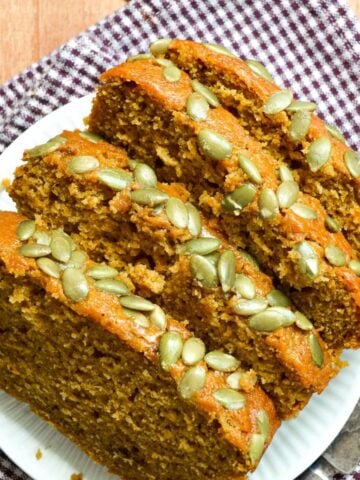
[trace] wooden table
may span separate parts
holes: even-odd
[[[126,4],[126,0],[63,0],[59,1],[49,0],[1,0],[0,5],[0,85],[20,71],[93,23]],[[360,18],[360,0],[347,0],[357,14]]]

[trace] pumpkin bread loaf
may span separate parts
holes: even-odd
[[[0,217],[1,240],[0,248],[0,387],[13,396],[28,403],[34,411],[65,434],[94,459],[112,472],[130,480],[211,479],[244,480],[246,472],[254,469],[279,424],[272,402],[255,382],[253,372],[239,370],[236,357],[228,356],[232,363],[231,374],[204,360],[205,344],[181,324],[162,311],[160,307],[137,295],[127,278],[108,266],[94,264],[71,238],[59,230],[53,232],[36,230],[34,222],[14,213],[1,212]],[[101,284],[107,275],[118,288],[115,292]]]
[[[291,170],[283,164],[280,169],[276,158],[263,148],[260,142],[248,133],[229,111],[214,103],[212,93],[208,89],[203,97],[188,75],[163,59],[141,59],[117,66],[103,74],[89,120],[90,128],[112,143],[127,147],[131,155],[138,156],[156,169],[159,179],[166,181],[183,181],[191,194],[191,200],[197,203],[208,217],[217,217],[219,226],[238,247],[248,248],[266,270],[275,274],[280,284],[291,296],[298,308],[311,318],[327,343],[335,347],[358,347],[360,343],[360,264],[355,252],[341,232],[330,232],[326,226],[326,213],[319,200],[301,191]]]
[[[99,261],[108,261],[112,267],[123,268],[142,295],[162,306],[166,312],[189,324],[194,333],[202,338],[211,349],[225,349],[236,356],[246,368],[251,368],[256,372],[263,387],[273,399],[282,418],[293,416],[305,405],[313,392],[321,392],[341,366],[337,353],[329,351],[309,322],[280,291],[275,290],[269,277],[260,272],[249,256],[227,243],[216,230],[216,221],[205,221],[194,206],[188,203],[189,193],[181,184],[158,184],[154,170],[139,161],[128,160],[125,152],[86,132],[62,132],[58,138],[24,153],[25,163],[17,169],[10,193],[20,211],[29,216],[36,216],[38,223],[53,228],[64,225],[66,232],[72,234],[82,248]]]
[[[342,230],[353,247],[360,253],[360,156],[345,145],[344,139],[338,131],[325,123],[312,112],[316,109],[316,104],[293,99],[292,93],[287,90],[282,90],[272,82],[271,76],[262,65],[251,60],[243,61],[224,48],[208,44],[202,44],[186,40],[160,41],[154,43],[151,49],[156,55],[165,56],[190,75],[192,79],[210,88],[216,95],[221,104],[235,115],[246,132],[256,138],[266,151],[273,156],[278,167],[284,163],[292,167],[303,192],[308,193],[320,200],[329,215],[328,224],[330,229]]]

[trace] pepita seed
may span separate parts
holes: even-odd
[[[206,378],[206,371],[204,367],[200,366],[196,366],[187,370],[182,377],[179,383],[178,389],[180,394],[182,398],[187,399],[191,398],[194,393],[200,390],[205,386]]]
[[[360,261],[358,260],[351,260],[348,265],[351,270],[358,276],[360,276]]]
[[[85,299],[88,295],[89,291],[89,287],[85,275],[78,269],[68,268],[63,271],[62,278],[62,284],[64,295],[73,301],[78,302]]]
[[[328,133],[334,138],[343,143],[345,143],[345,139],[344,137],[338,128],[334,126],[329,124],[325,124],[325,127]]]
[[[168,218],[173,225],[178,228],[187,228],[189,220],[188,210],[183,202],[179,198],[172,197],[167,201],[166,206],[166,213]]]
[[[223,46],[212,43],[204,43],[203,45],[207,47],[210,50],[216,53],[223,54],[232,57],[237,58],[236,55],[231,52],[231,51],[224,47]]]
[[[98,168],[99,166],[99,162],[97,158],[93,156],[89,156],[83,155],[85,156],[76,156],[71,159],[68,163],[68,167],[71,172],[78,174],[82,174],[90,172]]]
[[[301,255],[298,262],[299,268],[302,273],[307,274],[311,278],[315,278],[319,273],[319,258],[316,252],[310,243],[306,241],[302,241],[295,246],[294,249],[296,251]]]
[[[62,145],[67,142],[66,138],[59,136],[57,136],[45,143],[32,148],[25,151],[28,157],[31,158],[48,155],[49,154],[55,151]]]
[[[108,168],[104,169],[100,169],[97,173],[97,176],[102,183],[111,188],[115,190],[119,190],[119,191],[123,190],[131,184],[133,180],[132,176],[129,172],[122,170],[114,168]]]
[[[207,118],[209,110],[209,105],[205,98],[201,94],[194,92],[187,98],[186,107],[187,114],[195,121],[205,121]]]
[[[262,178],[258,169],[253,161],[249,158],[244,155],[240,154],[239,153],[238,160],[239,166],[240,166],[242,170],[246,173],[250,180],[257,184],[261,184],[262,182]]]
[[[191,337],[185,341],[182,352],[182,359],[185,364],[190,366],[194,365],[203,359],[205,355],[206,351],[205,344],[201,339],[195,337]]]
[[[67,268],[73,267],[74,268],[82,268],[85,263],[88,259],[88,258],[87,254],[83,251],[79,250],[74,250],[76,251],[73,251],[67,264]]]
[[[119,280],[116,280],[112,278],[103,278],[95,282],[95,285],[98,290],[120,296],[128,295],[129,291],[127,285],[123,282]],[[124,306],[136,310],[142,310],[137,308],[131,307],[120,302]]]
[[[332,147],[330,139],[324,136],[313,141],[308,149],[306,156],[309,166],[311,171],[314,172],[318,171],[321,167],[327,163],[330,157]]]
[[[229,354],[224,353],[221,351],[216,350],[210,352],[205,355],[204,359],[207,365],[211,368],[218,371],[225,372],[230,372],[235,371],[239,367],[240,363],[236,358]]]
[[[279,113],[286,109],[291,104],[293,97],[292,91],[287,90],[282,90],[275,93],[269,97],[264,106],[263,110],[266,115],[270,115]]]
[[[216,252],[212,252],[214,253],[209,254],[203,257],[206,259],[213,265],[217,268],[218,262],[220,257],[220,253]]]
[[[155,187],[157,183],[157,177],[155,172],[152,168],[147,165],[143,163],[137,163],[135,167],[134,168],[134,176],[135,180],[139,185],[139,186],[143,188],[146,187]]]
[[[290,169],[285,165],[281,165],[279,169],[279,177],[282,183],[283,182],[290,181],[294,181],[294,178],[292,174]]]
[[[235,282],[236,274],[236,261],[235,254],[231,251],[224,251],[220,256],[217,267],[218,271],[218,275],[219,279],[222,289],[225,293],[229,291],[233,286]]]
[[[229,375],[226,380],[227,384],[233,389],[236,390],[240,390],[241,388],[241,382],[244,376],[244,372],[242,371],[235,371],[235,372]]]
[[[280,208],[288,208],[295,203],[298,197],[299,192],[299,188],[298,184],[294,181],[287,180],[282,182],[279,186],[277,190],[277,196]]]
[[[289,131],[289,135],[291,139],[295,141],[299,141],[303,139],[307,134],[309,130],[312,116],[310,111],[305,110],[297,111],[292,117]]]
[[[268,301],[270,306],[276,306],[287,307],[291,306],[291,302],[289,298],[283,293],[280,291],[276,289],[272,289],[266,297]]]
[[[154,309],[152,311],[149,316],[149,319],[152,325],[159,329],[163,331],[165,330],[167,325],[167,321],[166,316],[162,308],[156,305]]]
[[[254,298],[249,300],[243,299],[238,300],[234,308],[235,312],[236,313],[242,316],[248,316],[257,314],[263,311],[267,308],[268,304],[267,300],[262,298]]]
[[[261,433],[254,433],[251,438],[249,448],[249,456],[252,463],[252,464],[256,464],[261,456],[264,449],[265,443],[265,435]]]
[[[225,211],[232,212],[239,212],[248,205],[249,205],[254,198],[256,194],[256,188],[253,184],[247,183],[237,188],[231,193],[226,195],[223,201],[222,206]]]
[[[294,100],[293,100],[287,108],[286,110],[289,112],[296,112],[305,111],[310,112],[315,111],[317,107],[316,103],[308,101]]]
[[[239,252],[243,258],[244,259],[249,263],[250,263],[255,270],[259,271],[260,269],[259,265],[257,261],[252,255],[245,251],[241,249],[239,249]]]
[[[99,135],[95,133],[88,131],[82,131],[78,133],[81,137],[93,143],[97,143],[102,140],[102,137]]]
[[[48,246],[40,244],[25,244],[20,247],[19,252],[22,256],[30,258],[37,258],[46,256],[50,254],[52,249]]]
[[[24,220],[18,224],[16,231],[17,236],[21,241],[25,241],[31,238],[35,232],[36,228],[35,221],[31,220]]]
[[[238,295],[239,294],[242,297],[248,300],[253,300],[256,294],[256,291],[254,283],[251,278],[243,274],[237,274],[235,280],[234,289]]]
[[[131,200],[136,203],[142,205],[153,207],[158,205],[167,201],[169,197],[166,193],[158,189],[154,188],[144,188],[131,192]]]
[[[259,196],[258,204],[260,217],[266,220],[271,220],[275,218],[279,213],[279,206],[277,197],[274,191],[269,188],[263,188]]]
[[[191,84],[194,91],[202,95],[211,106],[216,107],[220,105],[220,103],[217,97],[213,91],[204,85],[202,84],[197,80],[192,80]]]
[[[203,237],[199,238],[195,238],[185,243],[179,248],[179,252],[187,254],[191,254],[206,255],[211,253],[217,250],[221,243],[218,239],[210,237]]]
[[[67,263],[70,259],[72,251],[72,246],[67,237],[60,235],[52,235],[51,244],[50,242],[51,253],[54,258],[59,261],[63,263]]]
[[[123,311],[125,315],[129,317],[133,320],[135,324],[145,328],[147,328],[150,326],[150,322],[148,318],[143,314],[137,311],[125,308],[123,308]]]
[[[195,236],[196,237],[201,234],[202,226],[202,222],[200,214],[196,207],[190,203],[185,203],[188,213],[188,229],[191,235]]]
[[[261,62],[257,61],[253,59],[248,59],[244,61],[250,69],[258,76],[262,78],[271,82],[273,81],[273,79],[270,73]]]
[[[128,161],[128,165],[129,169],[133,171],[139,163],[144,164],[139,160],[133,159],[129,159]]]
[[[162,38],[153,42],[150,46],[150,52],[154,55],[158,55],[165,54],[167,51],[169,46],[172,39],[170,38]]]
[[[191,272],[193,276],[200,284],[206,288],[212,288],[216,287],[218,283],[217,270],[215,266],[207,259],[203,256],[194,254],[196,255],[192,255],[190,267],[191,267]]]
[[[49,246],[51,242],[51,236],[47,233],[43,231],[35,231],[32,237],[36,242],[38,244],[46,245]]]
[[[164,211],[165,207],[165,205],[164,204],[160,204],[153,208],[150,214],[152,216],[156,216],[160,214],[160,213]]]
[[[72,238],[61,229],[60,228],[53,231],[52,230],[51,236],[51,240],[52,240],[59,237],[62,238],[64,238],[68,242],[71,249],[73,252],[76,248],[76,247],[75,243]]]
[[[313,329],[313,326],[309,319],[303,314],[301,312],[297,311],[294,313],[295,317],[295,323],[298,327],[299,328],[306,331]]]
[[[326,216],[325,221],[326,228],[331,232],[336,233],[340,231],[341,231],[341,227],[337,220],[329,216]]]
[[[60,268],[58,264],[49,258],[44,257],[36,259],[36,262],[40,270],[46,274],[54,278],[60,278]]]
[[[360,155],[352,150],[348,150],[347,152],[346,150],[344,157],[345,163],[351,175],[355,178],[359,178],[360,176]]]
[[[241,393],[237,391],[230,388],[222,388],[213,393],[213,396],[217,402],[225,408],[231,410],[237,410],[243,408],[245,405],[246,400],[245,396]]]
[[[180,80],[181,76],[181,70],[177,67],[174,65],[172,66],[170,66],[164,67],[163,72],[163,76],[167,81],[172,83],[177,82]]]
[[[286,327],[294,323],[295,319],[295,315],[291,311],[286,309],[283,307],[271,307],[251,317],[250,316],[248,323],[249,327],[254,330],[264,332],[271,332],[279,328]]]
[[[200,150],[209,158],[213,160],[220,161],[226,159],[232,155],[232,146],[225,137],[209,129],[202,129],[198,134],[198,142]]]
[[[132,62],[142,60],[152,59],[153,57],[153,55],[149,53],[142,53],[138,54],[128,58],[127,61]]]
[[[321,346],[315,334],[314,333],[310,333],[309,338],[309,345],[312,358],[313,362],[317,367],[322,368],[324,364],[324,354]]]
[[[128,296],[124,296],[120,297],[119,301],[121,305],[122,306],[131,309],[139,311],[149,312],[155,309],[155,304],[144,298],[136,295],[126,295]]]
[[[259,429],[260,433],[264,435],[265,439],[267,439],[269,435],[270,431],[270,421],[268,416],[265,410],[259,410],[256,417],[258,429]]]
[[[118,275],[118,271],[114,268],[111,267],[107,265],[96,265],[91,267],[86,271],[86,275],[91,277],[95,279],[96,280],[107,279],[111,279],[117,276]]]
[[[175,66],[175,64],[170,60],[163,58],[156,58],[156,64],[157,64],[164,67],[173,66]]]
[[[334,245],[329,245],[325,247],[325,256],[329,263],[334,266],[341,267],[345,265],[346,263],[346,256],[344,252],[338,247]]]
[[[318,216],[316,211],[304,204],[300,203],[294,203],[290,208],[296,215],[302,218],[312,220],[316,219]]]
[[[170,370],[173,365],[180,359],[182,353],[183,345],[183,340],[179,332],[173,331],[169,331],[162,335],[159,346],[159,355],[161,367],[166,371]]]

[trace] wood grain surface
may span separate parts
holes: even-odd
[[[51,51],[93,23],[101,19],[126,4],[126,0],[63,0],[59,1],[49,0],[0,0],[0,84],[4,82],[26,67]],[[347,0],[356,13],[360,18],[360,0]]]

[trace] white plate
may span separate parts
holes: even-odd
[[[313,397],[307,406],[296,419],[283,423],[263,458],[256,472],[250,476],[251,480],[293,480],[316,460],[338,434],[355,406],[360,396],[360,351],[346,351],[342,357],[350,363],[331,383],[322,395]],[[72,473],[83,472],[85,480],[110,480],[116,477],[108,475],[104,469],[96,465],[60,434],[31,413],[27,406],[12,399],[0,392],[0,446],[14,462],[36,480],[48,480],[51,471],[51,480],[69,480]],[[0,179],[11,178],[15,167],[20,164],[22,153],[24,149],[46,141],[65,129],[83,128],[82,120],[89,112],[91,99],[90,95],[67,104],[39,121],[20,136],[0,157]],[[14,209],[14,205],[4,191],[0,196],[0,209],[5,210]],[[43,458],[36,461],[35,454],[39,448],[43,453]]]

